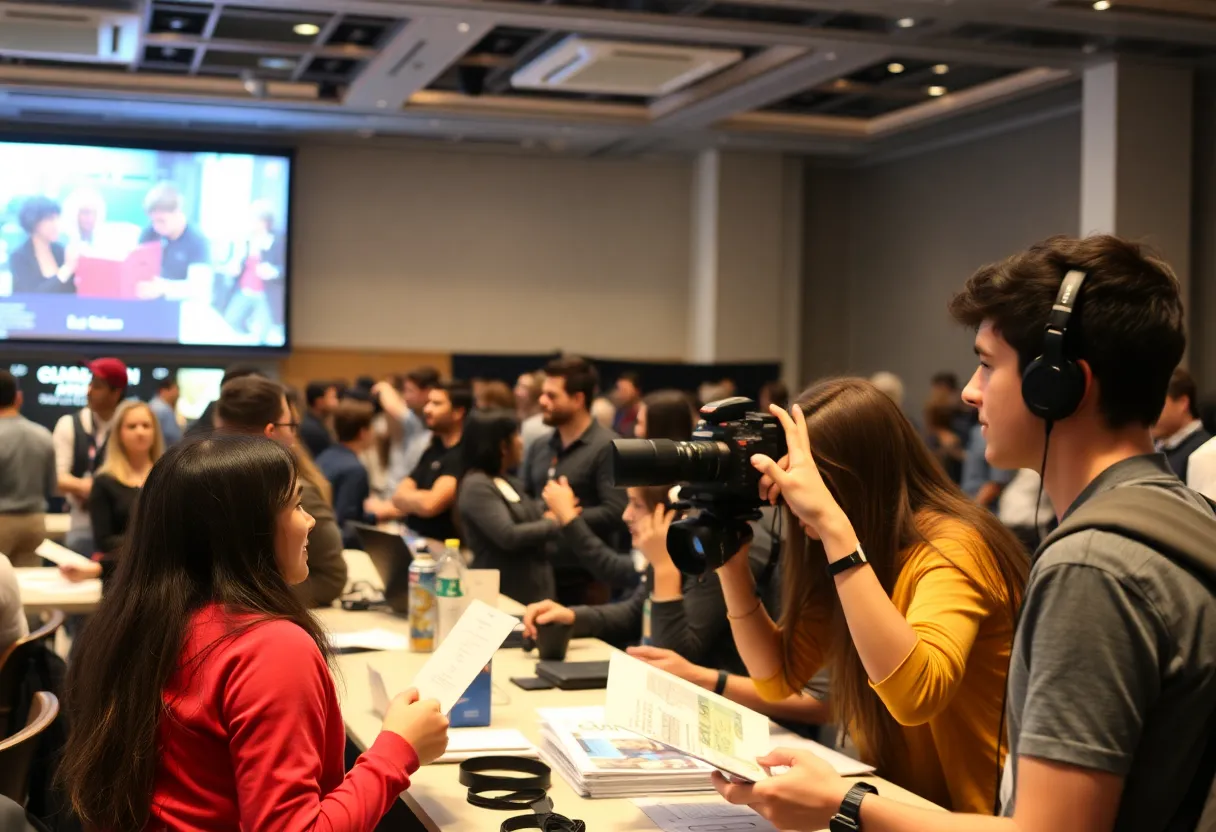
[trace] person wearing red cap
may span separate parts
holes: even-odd
[[[68,548],[88,556],[93,554],[94,547],[87,503],[91,491],[93,472],[104,462],[106,445],[116,409],[126,394],[128,383],[128,369],[118,358],[106,357],[94,360],[87,366],[92,374],[87,393],[87,406],[79,411],[60,418],[53,432],[59,491],[67,497],[71,515],[70,529],[65,542]]]

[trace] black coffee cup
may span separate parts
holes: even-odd
[[[537,624],[536,646],[539,659],[550,661],[561,661],[565,658],[572,633],[572,625],[559,623]]]

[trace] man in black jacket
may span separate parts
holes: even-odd
[[[1166,400],[1158,420],[1151,431],[1158,449],[1165,454],[1171,469],[1186,483],[1188,473],[1188,462],[1192,453],[1213,437],[1204,427],[1199,415],[1197,388],[1194,379],[1186,369],[1178,366],[1171,375]]]

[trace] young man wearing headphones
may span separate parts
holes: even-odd
[[[750,804],[782,829],[881,832],[1169,832],[1194,829],[1212,786],[1212,737],[1216,723],[1216,597],[1199,575],[1124,533],[1089,528],[1048,543],[1036,554],[1011,658],[1005,713],[1009,750],[1002,784],[1000,817],[940,813],[910,808],[843,780],[811,754],[778,749],[761,761],[768,766],[789,766],[791,770],[754,785],[716,781],[720,792],[732,802]],[[1130,243],[1107,235],[1082,239],[1055,237],[976,273],[949,306],[956,320],[977,330],[975,348],[981,363],[962,395],[977,410],[988,444],[986,459],[997,468],[1038,470],[1063,523],[1086,503],[1135,486],[1138,500],[1169,494],[1169,512],[1212,528],[1212,507],[1176,479],[1149,435],[1162,407],[1171,373],[1185,351],[1184,314],[1177,281],[1168,266]],[[809,475],[791,469],[774,474],[787,502],[823,500]]]

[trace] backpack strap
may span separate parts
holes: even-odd
[[[1207,513],[1164,488],[1135,486],[1114,489],[1091,498],[1044,540],[1036,553],[1036,558],[1057,540],[1079,532],[1093,529],[1110,532],[1140,542],[1189,572],[1216,595],[1216,503],[1204,496],[1212,514]],[[1195,774],[1174,818],[1182,827],[1204,832],[1216,832],[1216,712],[1208,721],[1208,739]]]
[[[1204,497],[1213,513],[1206,513],[1165,489],[1145,486],[1134,486],[1114,489],[1091,498],[1044,540],[1036,553],[1036,558],[1059,539],[1087,530],[1106,531],[1141,542],[1189,572],[1216,594],[1216,504]]]

